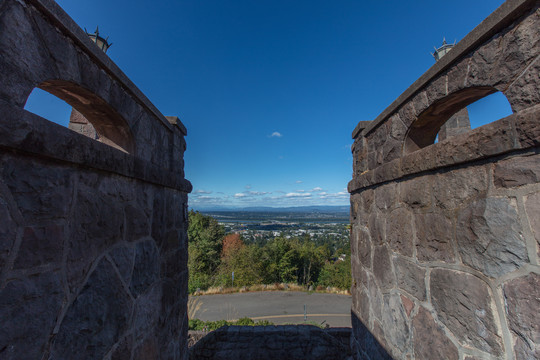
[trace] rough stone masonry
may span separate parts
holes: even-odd
[[[0,0],[0,359],[187,359],[187,353],[187,197],[192,185],[184,179],[183,164],[186,129],[176,117],[165,118],[140,91],[61,9],[51,0]],[[46,120],[23,109],[29,95],[36,86],[68,102],[91,123],[99,135],[100,142]]]
[[[508,0],[421,77],[373,121],[360,122],[353,134],[354,175],[349,187],[351,197],[353,296],[353,354],[358,359],[540,359],[540,19],[539,1]],[[434,143],[437,133],[446,120],[469,104],[496,91],[502,92],[509,102],[514,114],[471,131]]]

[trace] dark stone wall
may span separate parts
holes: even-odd
[[[516,1],[505,3],[427,72],[373,122],[360,122],[353,135],[354,176],[349,185],[351,196],[353,299],[353,347],[357,359],[393,358],[398,359],[540,359],[540,220],[540,12],[537,1]],[[447,119],[468,104],[495,91],[501,91],[511,103],[514,114],[481,127],[433,144],[437,132]]]
[[[206,335],[190,348],[190,359],[217,359],[251,359],[255,360],[286,359],[302,360],[331,359],[337,360],[350,358],[350,328],[323,329],[309,325],[285,325],[283,326],[225,326]]]
[[[51,0],[2,0],[0,4],[0,320],[0,359],[187,359],[187,196],[192,185],[184,179],[183,162],[185,128],[177,118],[165,118],[66,14]],[[83,113],[105,140],[100,142],[53,123],[22,109],[33,87],[40,87],[66,100]]]

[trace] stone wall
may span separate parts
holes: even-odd
[[[116,66],[54,2],[47,0],[0,0],[0,320],[0,359],[185,359],[187,355],[187,193],[191,191],[191,184],[184,179],[183,162],[186,130],[177,117],[165,118]],[[90,121],[100,136],[98,141],[53,123],[23,109],[28,96],[37,86],[67,101]]]
[[[215,331],[211,332],[190,348],[190,359],[221,359],[243,359],[264,360],[269,359],[322,360],[330,359],[337,360],[350,358],[350,349],[349,345],[350,329],[346,328],[324,329],[309,325],[285,325],[281,326],[225,326]]]
[[[511,0],[506,2],[430,69],[374,121],[359,123],[353,134],[354,175],[349,187],[351,197],[353,296],[353,348],[357,359],[540,359],[540,132],[540,13],[538,1]],[[495,91],[501,91],[509,101],[514,114],[481,127],[434,144],[435,137],[442,124],[465,106]]]

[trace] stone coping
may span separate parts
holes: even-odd
[[[132,94],[135,99],[138,102],[158,119],[165,128],[172,131],[175,124],[183,135],[187,135],[187,128],[178,120],[173,124],[169,123],[165,117],[150,101],[141,91],[122,71],[109,57],[92,42],[86,34],[56,2],[52,0],[24,0],[33,5],[47,18],[67,36],[71,39],[99,65],[104,70],[124,87],[127,92]]]
[[[459,165],[515,151],[521,151],[540,146],[540,104],[465,133],[434,144],[381,165],[374,169],[356,176],[348,185],[348,191],[352,193],[367,187],[377,184],[395,180],[408,176],[451,166]]]
[[[454,65],[459,59],[503,29],[525,13],[527,9],[531,8],[536,4],[536,0],[507,0],[452,48],[445,56],[438,61],[421,76],[379,115],[372,121],[362,121],[357,125],[352,134],[352,138],[355,139],[361,134],[365,135],[370,133],[395,112],[439,74]]]
[[[39,116],[0,100],[0,116],[12,119],[17,119],[17,121],[0,121],[0,147],[23,153],[27,153],[42,157],[108,172],[171,188],[188,193],[192,191],[192,184],[184,178],[183,174],[173,172],[121,151],[103,143],[94,140],[60,125],[51,122]]]

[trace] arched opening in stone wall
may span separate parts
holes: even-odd
[[[134,149],[134,140],[126,120],[104,100],[90,91],[74,83],[60,80],[50,80],[38,85],[29,96],[25,105],[25,109],[36,114],[86,136],[128,153],[132,153]]]
[[[476,87],[461,90],[447,96],[435,102],[423,112],[411,126],[405,140],[404,153],[410,153],[430,145],[438,141],[442,141],[497,120],[512,114],[512,110],[509,103],[504,94],[491,87]]]

